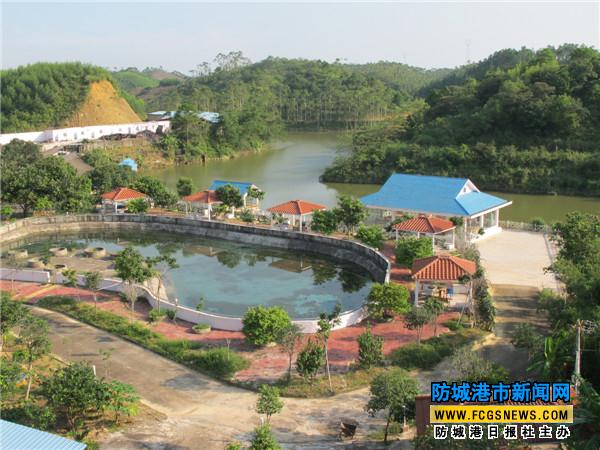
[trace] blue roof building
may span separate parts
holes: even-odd
[[[130,168],[131,170],[136,172],[138,170],[138,166],[135,160],[134,160],[130,158],[125,158],[118,164],[121,166],[126,166]]]
[[[512,204],[512,202],[480,191],[468,178],[455,178],[395,173],[390,177],[378,192],[365,196],[360,200],[371,210],[383,211],[385,217],[391,217],[394,212],[399,213],[434,215],[446,217],[463,217],[468,228],[475,229],[480,236],[483,228],[483,234],[500,231],[499,226],[499,210]]]
[[[3,420],[0,420],[0,448],[8,450],[86,450],[86,445],[60,436]]]

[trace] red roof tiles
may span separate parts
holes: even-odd
[[[428,280],[455,281],[466,275],[474,275],[477,269],[475,262],[468,260],[452,256],[433,256],[431,257],[418,259],[413,262],[412,269],[412,278],[417,279]]]
[[[212,190],[204,190],[182,197],[182,200],[189,202],[195,202],[207,204],[218,203],[219,201],[216,191]]]
[[[135,199],[140,198],[148,198],[147,195],[133,189],[128,188],[124,187],[121,187],[109,192],[102,194],[101,197],[106,200],[117,201],[122,201]]]
[[[455,228],[455,226],[451,221],[431,216],[425,216],[424,215],[399,223],[395,224],[393,228],[399,231],[416,232],[434,234],[443,233],[451,230]]]
[[[301,200],[293,200],[272,207],[268,209],[269,212],[285,214],[296,215],[302,215],[310,213],[316,210],[323,210],[327,208],[323,205],[309,202]]]

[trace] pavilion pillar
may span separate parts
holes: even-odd
[[[395,238],[397,242],[398,240],[399,235],[398,237],[398,231],[399,230],[395,229]]]
[[[302,232],[303,230],[303,218],[301,213],[299,216],[299,232]]]
[[[499,209],[498,209],[494,211],[495,217],[495,226],[498,227],[499,225]]]
[[[435,234],[433,233],[431,234],[432,244],[432,250],[435,254]]]
[[[418,279],[416,281],[414,295],[414,306],[416,307],[418,303],[419,293],[420,287],[420,283]]]

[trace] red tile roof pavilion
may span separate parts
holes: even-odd
[[[456,227],[451,221],[436,217],[421,215],[420,216],[395,224],[393,228],[398,231],[432,234],[438,234],[447,232],[452,230]]]
[[[218,203],[220,202],[216,193],[216,191],[212,190],[204,190],[182,197],[182,200],[189,202],[195,202],[207,204]]]
[[[324,210],[327,208],[323,205],[309,202],[302,200],[293,200],[268,208],[268,212],[276,213],[292,215],[298,215],[300,216],[314,212],[316,210]]]
[[[133,189],[125,187],[121,187],[105,193],[101,195],[101,199],[109,200],[114,202],[121,201],[127,201],[139,198],[148,198],[147,195]]]
[[[412,269],[412,278],[418,280],[456,281],[465,275],[470,276],[474,275],[477,269],[475,262],[461,258],[450,256],[443,256],[439,255],[430,257],[418,259],[413,262]]]

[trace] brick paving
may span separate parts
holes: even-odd
[[[276,346],[257,349],[245,343],[243,334],[239,332],[216,330],[200,335],[193,332],[191,323],[180,320],[175,323],[166,319],[150,328],[170,339],[186,339],[200,342],[213,346],[222,346],[227,345],[240,352],[251,361],[250,367],[236,375],[236,380],[253,382],[276,380],[286,373],[288,366],[288,357]],[[343,372],[356,360],[358,353],[357,337],[366,330],[366,324],[359,324],[332,332],[329,344],[329,354],[332,371]],[[57,295],[66,295],[93,304],[93,295],[88,290],[57,285],[50,287],[35,283],[15,282],[12,290],[10,281],[0,280],[0,290],[13,291],[14,296],[35,304],[41,298]],[[399,318],[391,322],[370,324],[375,335],[384,337],[384,352],[388,354],[395,349],[416,340],[416,332],[407,329]],[[124,317],[131,317],[131,312],[128,304],[122,301],[118,295],[110,292],[99,292],[98,297],[98,307]],[[146,323],[150,305],[144,301],[139,301],[136,305],[135,318]],[[446,312],[439,317],[438,333],[443,333],[449,330],[440,324],[458,315],[454,312]],[[428,325],[423,329],[422,338],[425,339],[433,336],[433,326]],[[311,337],[307,335],[303,338],[304,342]]]

